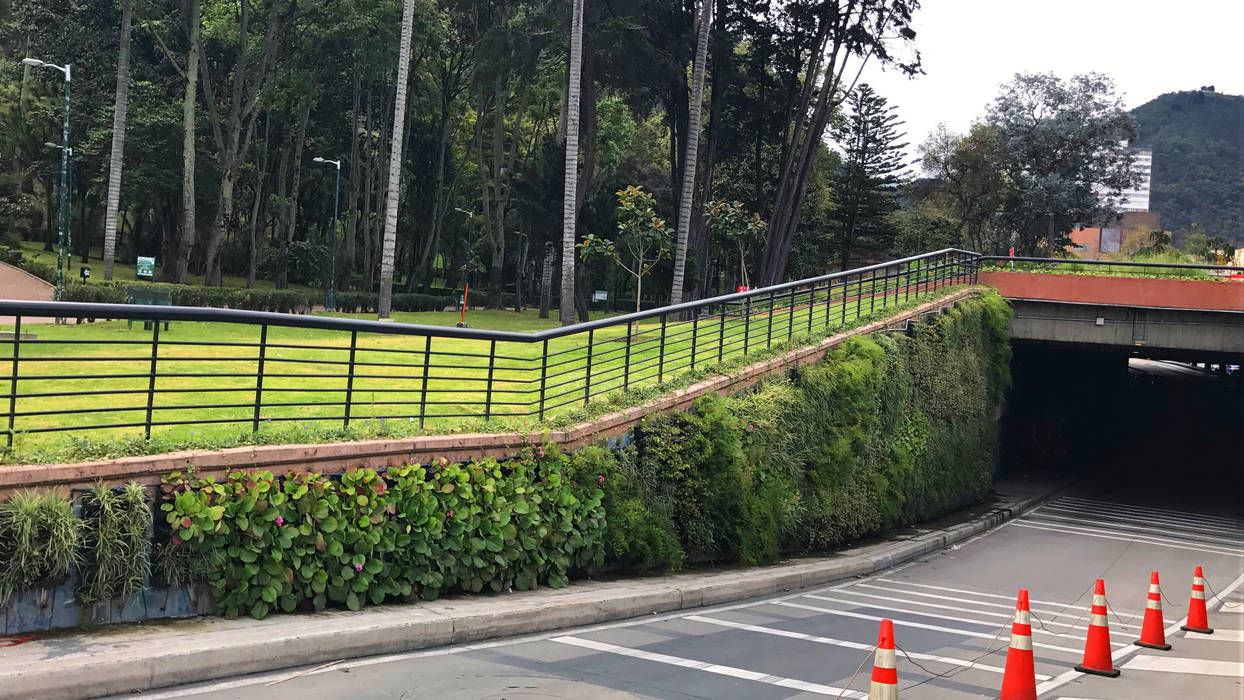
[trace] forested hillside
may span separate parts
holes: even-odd
[[[1138,130],[1137,145],[1154,150],[1151,208],[1161,213],[1163,228],[1178,232],[1187,231],[1194,225],[1207,235],[1220,235],[1237,243],[1244,242],[1244,97],[1197,90],[1165,94],[1133,110]]]

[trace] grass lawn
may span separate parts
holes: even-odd
[[[268,327],[260,388],[260,327],[240,324],[175,322],[159,333],[158,355],[152,360],[152,331],[119,320],[71,325],[26,325],[38,339],[21,341],[17,377],[0,377],[6,396],[16,387],[14,457],[76,441],[142,437],[151,399],[152,436],[165,444],[196,444],[244,434],[253,442],[255,396],[261,394],[260,432],[280,433],[282,442],[343,426],[348,393],[351,426],[368,425],[383,435],[484,428],[504,429],[539,423],[539,399],[544,396],[545,420],[582,409],[590,392],[592,402],[621,401],[622,390],[649,389],[711,365],[737,361],[793,339],[823,337],[826,332],[857,323],[857,311],[888,315],[896,302],[892,292],[883,296],[879,285],[877,298],[856,298],[854,289],[844,305],[841,288],[827,305],[823,289],[812,299],[802,291],[792,311],[788,295],[778,298],[772,311],[760,301],[722,314],[667,325],[663,334],[659,318],[636,324],[628,341],[625,325],[593,331],[565,336],[545,343],[468,340],[421,335],[358,333],[353,350],[355,371],[350,381],[351,335],[345,331]],[[471,310],[466,319],[472,328],[529,332],[557,326],[556,316],[541,321],[535,312]],[[459,319],[455,312],[394,313],[394,321],[451,327]],[[12,340],[0,341],[0,355],[12,358]],[[912,294],[908,307],[927,295]],[[334,314],[341,317],[374,318],[370,315]]]

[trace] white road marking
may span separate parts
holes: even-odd
[[[689,621],[698,622],[765,634],[865,651],[875,649],[874,645],[822,637],[776,628],[753,625],[695,615],[684,618]],[[969,667],[1000,674],[1004,672],[1004,668],[982,664],[954,658],[914,652],[906,652],[907,656],[917,659],[932,661],[958,666]],[[1038,679],[1044,680],[1051,677],[1036,673]]]
[[[1112,522],[1106,522],[1099,519],[1094,519],[1071,517],[1042,512],[1036,512],[1024,518],[1027,520],[1045,519],[1087,524],[1100,526],[1115,530],[1133,531],[1152,536],[1180,537],[1188,539],[1188,544],[1195,544],[1199,542],[1213,543],[1225,545],[1238,545],[1242,542],[1240,538],[1225,538],[1193,533],[1174,532],[1158,530],[1153,528]]]
[[[892,618],[888,618],[893,620],[895,625],[948,633],[962,636],[994,640],[1004,640],[1004,644],[1009,643],[1009,633],[1004,629],[1010,625],[1000,626],[997,635],[980,632]],[[817,612],[821,613],[874,621],[880,621],[887,618],[879,616],[827,608],[786,601],[773,603],[782,607],[789,607]],[[1058,651],[1078,656],[1083,653],[1083,649],[1075,649],[1042,643],[1034,644],[1038,649]]]
[[[1213,523],[1238,528],[1244,528],[1244,521],[1233,518],[1168,509],[1164,509],[1102,501],[1097,501],[1072,497],[1064,497],[1054,501],[1055,503],[1066,502],[1085,506],[1101,508],[1120,512],[1143,513],[1148,513],[1158,516],[1187,522],[1191,521],[1207,523]]]
[[[847,605],[877,609],[917,615],[958,622],[988,626],[995,626],[1000,623],[990,620],[984,620],[953,616],[889,605],[884,605],[846,599],[841,599],[815,595],[807,595],[806,598]],[[1074,635],[1054,632],[1038,629],[1032,629],[1034,639],[1039,635],[1069,639],[1073,641],[1084,642],[1085,638]],[[1116,647],[1127,646],[1123,643],[1111,643]],[[1009,620],[1012,616],[1004,616]]]
[[[766,674],[739,668],[715,664],[641,650],[570,636],[550,638],[552,642],[669,665],[703,671],[708,673],[746,680],[828,696],[836,696],[862,699],[867,697],[866,693],[848,690],[836,687]]]
[[[1011,601],[1013,606],[1017,596],[1009,596],[950,587],[918,583],[907,581],[885,578],[877,578],[878,581],[917,587],[933,590],[962,593],[970,595],[987,597]],[[1030,605],[1035,603],[1042,605],[1060,608],[1064,612],[1080,604],[1079,601],[1067,603],[1030,598]]]
[[[989,616],[1009,620],[1013,618],[1013,611],[1009,613],[996,612],[991,610],[982,610],[974,608],[968,608],[931,603],[918,600],[913,600],[892,596],[886,596],[857,592],[850,589],[843,589],[836,592],[843,594],[848,594],[868,598],[922,606],[932,608]],[[1043,623],[1047,626],[1054,625],[1074,629],[1080,626],[1076,623],[1052,622]],[[1082,640],[1083,638],[1051,632],[1057,636],[1064,636]],[[866,601],[860,605],[869,605]],[[819,596],[808,595],[814,598]]]
[[[1050,510],[1077,515],[1087,516],[1096,519],[1105,519],[1111,521],[1121,520],[1127,523],[1141,523],[1197,532],[1209,532],[1221,535],[1229,535],[1234,536],[1233,541],[1239,541],[1244,535],[1244,530],[1202,523],[1167,519],[1140,513],[1122,513],[1100,512],[1094,509],[1066,505],[1059,503],[1042,505],[1041,510]]]
[[[1217,611],[1221,613],[1236,614],[1244,614],[1244,604],[1240,603],[1235,603],[1234,605],[1230,604],[1225,605]]]
[[[870,588],[904,595],[925,597],[942,600],[967,603],[974,605],[1001,608],[1011,611],[1006,617],[1011,617],[1015,608],[1014,604],[995,603],[987,601],[977,600],[898,589],[888,588],[876,585],[860,583],[851,588]],[[1030,598],[1030,608],[1034,614],[1060,616],[1067,614],[1072,606],[1063,606],[1062,610],[1057,611],[1031,606],[1034,601]],[[1043,620],[1045,625],[1057,625],[1065,627],[1074,627],[1076,623],[1067,623]],[[1116,625],[1125,628],[1138,628],[1137,626],[1112,622],[1112,627]],[[981,596],[991,596],[991,594],[968,592],[971,594]],[[1047,602],[1042,604],[1052,606],[1061,604]],[[848,592],[852,589],[839,589],[839,592]],[[906,601],[914,603],[923,604],[918,601]],[[1086,604],[1083,609],[1087,610],[1088,606]]]
[[[1208,547],[1194,547],[1183,544],[1176,544],[1171,541],[1159,541],[1155,538],[1136,536],[1124,537],[1101,534],[1101,531],[1075,527],[1049,524],[1045,526],[1035,525],[1022,521],[1012,521],[1011,525],[1015,527],[1043,530],[1065,534],[1073,534],[1105,539],[1134,542],[1140,544],[1165,547],[1218,555],[1244,557],[1244,552],[1234,551]]]
[[[1151,671],[1186,674],[1240,677],[1244,677],[1244,663],[1238,662],[1150,655],[1144,654],[1136,656],[1121,667],[1124,670]]]
[[[1198,633],[1189,633],[1188,637],[1193,639],[1232,642],[1237,643],[1244,642],[1244,630],[1238,629],[1228,629],[1217,627],[1211,635],[1207,635]]]
[[[1037,687],[1038,696],[1051,691],[1083,675],[1079,671],[1069,670],[1050,680],[1040,683]],[[1211,608],[1225,598],[1229,596],[1244,583],[1244,573],[1241,573],[1221,592],[1206,601],[1207,607]],[[1141,650],[1143,647],[1131,646],[1112,653],[1113,662],[1119,662]],[[1176,634],[1182,622],[1176,621],[1167,627],[1164,633],[1168,637]]]

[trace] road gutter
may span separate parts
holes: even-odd
[[[795,560],[775,566],[612,581],[579,581],[566,588],[505,595],[461,596],[417,604],[380,606],[355,612],[331,611],[316,614],[274,615],[264,620],[205,618],[154,625],[124,625],[0,649],[0,689],[15,697],[68,698],[104,696],[332,662],[343,659],[397,653],[552,631],[740,601],[872,574],[978,536],[1044,503],[1071,482],[1053,482],[1024,497],[1005,497],[989,511],[948,526],[900,540],[858,546],[826,557]]]

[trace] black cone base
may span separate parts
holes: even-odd
[[[1082,665],[1078,665],[1073,668],[1079,672],[1113,678],[1119,676],[1121,672],[1117,669],[1105,670],[1089,668]]]
[[[1212,634],[1214,629],[1208,628],[1198,628],[1190,627],[1186,625],[1181,625],[1181,630],[1200,633],[1205,634]]]
[[[1161,645],[1153,644],[1141,641],[1135,641],[1134,645],[1147,648],[1166,651],[1172,648],[1170,644],[1163,644]]]

